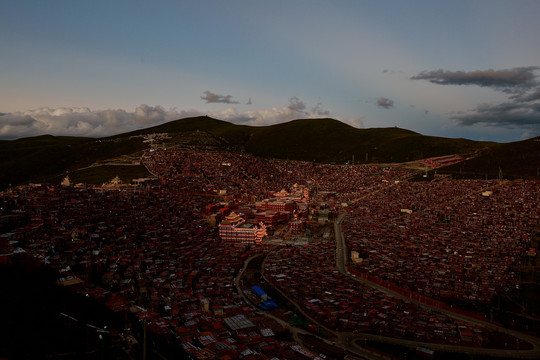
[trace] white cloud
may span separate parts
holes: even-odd
[[[308,110],[308,106],[301,100],[295,96],[289,99],[289,105],[279,108],[275,107],[268,109],[250,110],[239,113],[236,108],[232,107],[221,111],[212,113],[211,116],[222,120],[245,125],[258,126],[272,125],[302,118],[313,118],[330,117],[330,112],[324,109],[320,102],[313,106]],[[343,121],[339,116],[333,116],[336,119]]]
[[[16,113],[0,114],[0,139],[12,139],[47,134],[63,136],[104,137],[157,125],[170,121],[190,117],[204,115],[238,124],[257,126],[272,125],[302,118],[309,118],[332,117],[356,127],[363,127],[362,118],[345,120],[338,116],[333,116],[318,103],[313,106],[308,106],[302,101],[296,97],[291,97],[288,105],[280,108],[275,107],[268,109],[250,110],[241,112],[235,107],[231,107],[215,112],[210,113],[192,109],[186,110],[166,109],[161,106],[151,106],[143,104],[136,108],[133,113],[122,109],[94,110],[85,107],[63,108],[43,108]]]
[[[0,116],[0,138],[9,139],[47,134],[69,136],[102,137],[130,131],[159,124],[184,117],[202,115],[197,110],[185,110],[180,112],[175,109],[166,110],[160,106],[149,106],[144,104],[136,108],[134,112],[130,112],[120,109],[98,110],[93,111],[88,108],[43,108],[21,112],[5,114]]]
[[[362,118],[355,118],[342,121],[354,127],[359,128],[363,128],[365,127],[364,122],[365,117],[360,117]]]

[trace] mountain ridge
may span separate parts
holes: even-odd
[[[483,154],[500,157],[505,153],[523,157],[523,152],[529,152],[526,161],[540,163],[537,142],[524,143],[518,142],[506,144],[430,136],[397,127],[359,129],[332,118],[298,119],[283,123],[265,126],[252,126],[236,124],[206,116],[184,118],[146,128],[101,138],[43,135],[13,140],[0,140],[0,189],[30,182],[47,182],[104,160],[111,158],[141,153],[150,146],[143,141],[146,134],[167,133],[171,137],[166,141],[167,146],[198,146],[219,151],[241,151],[262,157],[310,161],[321,163],[394,163],[452,154],[477,158]],[[506,174],[520,177],[520,169],[512,169],[512,164],[523,163],[506,157],[504,166]],[[524,176],[538,178],[528,163]],[[492,165],[488,176],[493,176],[501,165]],[[481,169],[482,176],[487,176],[488,171]],[[519,151],[510,151],[514,147],[522,147]],[[492,164],[491,160],[483,162]]]

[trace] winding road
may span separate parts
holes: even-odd
[[[341,225],[346,215],[346,212],[342,212],[334,223],[334,227],[336,243],[336,266],[342,274],[362,284],[379,290],[394,297],[403,299],[415,304],[423,308],[443,313],[453,318],[464,321],[507,334],[530,344],[534,347],[529,350],[514,350],[494,349],[447,345],[437,344],[432,343],[428,344],[429,349],[450,352],[463,353],[471,355],[484,355],[509,359],[509,358],[528,359],[540,359],[540,339],[523,333],[502,327],[497,325],[443,309],[426,305],[411,298],[392,291],[384,287],[353,275],[349,273],[346,267],[347,261],[347,253],[346,244],[342,232]],[[352,344],[357,344],[367,339],[413,347],[425,345],[425,343],[380,336],[367,334],[348,334],[348,341]]]
[[[336,251],[335,252],[337,269],[344,275],[357,282],[381,291],[394,297],[409,301],[420,307],[430,310],[439,312],[456,319],[481,326],[485,328],[501,332],[526,342],[532,345],[532,350],[507,350],[448,345],[413,341],[364,333],[337,332],[329,329],[318,323],[302,310],[303,309],[279,289],[283,296],[287,298],[306,318],[322,327],[329,333],[335,336],[335,341],[319,337],[318,339],[326,344],[339,347],[361,358],[377,360],[389,358],[383,354],[374,352],[361,346],[368,340],[404,346],[413,349],[420,346],[427,347],[432,350],[465,354],[487,356],[508,359],[540,359],[540,339],[526,334],[450,311],[427,305],[408,297],[392,291],[382,286],[349,273],[347,269],[347,250],[341,227],[342,223],[346,216],[346,212],[342,212],[334,223]],[[258,314],[271,318],[283,326],[290,329],[293,337],[298,343],[303,344],[299,335],[314,335],[309,331],[293,326],[288,322],[269,313],[255,308]],[[241,283],[242,277],[251,260],[262,255],[258,254],[246,260],[243,267],[235,279],[235,286],[246,303],[254,307],[243,293]],[[261,266],[261,272],[264,277],[264,261]]]

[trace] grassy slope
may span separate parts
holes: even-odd
[[[494,178],[498,177],[500,167],[503,178],[520,178],[539,179],[540,167],[540,137],[531,139],[510,143],[494,144],[480,152],[478,156],[467,161],[449,166],[439,170],[437,172],[451,174],[457,178],[465,177],[490,178]]]
[[[95,139],[71,137],[56,137],[48,135],[11,141],[0,141],[0,189],[6,188],[9,184],[16,185],[29,182],[38,182],[47,181],[51,178],[63,175],[68,170],[72,170],[91,165],[95,161],[142,150],[146,145],[142,143],[141,139],[120,139],[116,141],[99,141]]]
[[[96,166],[73,171],[68,174],[71,181],[74,184],[82,183],[87,184],[100,185],[110,181],[113,177],[118,176],[124,184],[131,184],[133,179],[149,177],[153,177],[153,175],[149,173],[145,167],[141,165],[125,166],[127,165],[104,165],[102,166]],[[59,184],[65,176],[63,174],[50,179],[50,183]]]
[[[250,131],[253,127],[237,125],[224,121],[215,119],[205,116],[198,117],[192,117],[173,121],[160,125],[123,134],[117,135],[110,138],[123,138],[127,136],[131,136],[155,133],[169,133],[184,132],[203,131],[219,137],[223,137],[227,141],[232,144],[239,144],[247,140]]]
[[[484,162],[499,158],[501,163],[493,168],[503,167],[503,173],[519,175],[519,171],[536,172],[536,164],[540,163],[538,153],[529,157],[525,154],[538,142],[503,144],[480,142],[463,139],[454,139],[426,136],[405,129],[390,128],[358,129],[333,119],[301,119],[271,126],[255,127],[234,124],[204,116],[182,119],[145,129],[101,139],[43,136],[12,141],[0,141],[0,188],[32,181],[36,182],[57,179],[68,172],[88,166],[96,161],[137,152],[147,147],[137,135],[160,133],[192,134],[198,132],[206,134],[224,149],[241,149],[258,156],[311,161],[344,163],[351,160],[354,154],[356,164],[366,162],[366,153],[368,162],[400,162],[451,154],[469,154],[483,150]],[[470,171],[485,171],[476,163],[471,160]],[[517,167],[516,157],[522,157],[523,166]],[[195,142],[199,138],[187,136]]]
[[[358,129],[332,119],[304,119],[276,125],[265,128],[252,136],[246,145],[248,151],[257,155],[264,156],[323,162],[333,162],[344,163],[351,160],[355,155],[355,162],[365,162],[367,153],[368,162],[399,162],[439,155],[472,152],[480,146],[478,142],[462,139],[450,139],[425,136],[405,129],[395,128]]]
[[[405,129],[391,128],[358,129],[333,119],[301,119],[271,126],[255,127],[237,125],[207,117],[194,117],[175,121],[119,136],[146,134],[154,132],[179,132],[200,130],[226,140],[229,144],[243,148],[248,152],[260,156],[323,162],[345,162],[351,160],[354,154],[356,161],[365,161],[365,154],[368,153],[368,162],[395,162],[442,155],[471,152],[482,147],[482,143],[463,139],[453,139],[425,136]]]

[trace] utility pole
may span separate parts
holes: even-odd
[[[143,317],[142,321],[143,325],[143,350],[142,359],[145,360],[147,359],[146,354],[147,356],[147,331],[146,327],[147,317],[147,309],[145,309],[139,306],[135,305],[135,307],[142,311],[144,316]]]
[[[146,315],[145,318],[143,321],[143,360],[144,360],[148,359],[146,358],[147,348],[146,350],[147,343],[147,339],[146,322]]]

